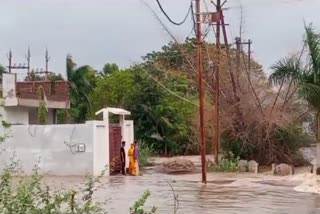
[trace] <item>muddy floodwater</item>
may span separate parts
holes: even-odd
[[[320,214],[320,195],[309,193],[295,192],[294,188],[302,182],[295,180],[290,177],[277,177],[265,175],[243,174],[232,174],[224,173],[208,175],[208,184],[205,185],[199,182],[201,178],[200,174],[184,175],[168,175],[145,172],[143,176],[134,177],[128,176],[119,176],[104,178],[102,182],[104,186],[95,194],[95,199],[101,202],[105,202],[105,207],[110,214],[128,214],[129,208],[140,195],[146,190],[150,190],[152,194],[146,206],[154,206],[158,207],[158,213],[163,214],[173,213],[173,195],[168,182],[170,182],[179,196],[179,208],[178,213],[225,214],[313,214]],[[45,183],[55,186],[57,188],[71,188],[82,182],[83,178],[73,177],[50,177],[45,179]]]

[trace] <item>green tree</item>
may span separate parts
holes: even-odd
[[[135,127],[136,137],[144,142],[149,146],[159,153],[164,154],[174,154],[183,152],[187,150],[187,146],[190,141],[189,136],[191,127],[188,123],[190,122],[191,114],[195,111],[194,107],[169,93],[150,77],[153,68],[143,64],[124,70],[116,70],[108,75],[98,77],[95,88],[90,96],[93,108],[92,107],[91,116],[98,110],[107,106],[112,107],[121,107],[129,110],[132,114],[132,118],[135,122]],[[188,86],[184,84],[184,79],[174,78],[163,81],[166,86],[173,90],[177,93],[182,95]]]
[[[129,108],[132,113],[132,116],[135,122],[136,133],[139,138],[160,153],[164,155],[182,153],[186,152],[191,141],[189,137],[191,135],[190,124],[190,119],[192,114],[195,110],[194,106],[185,102],[170,94],[151,79],[148,73],[144,69],[136,68],[134,78],[134,82],[137,84],[136,93],[132,96]]]
[[[305,46],[307,49],[308,56],[307,59],[307,63],[303,63],[301,59],[303,57],[289,57],[282,59],[276,63],[273,67],[274,72],[271,75],[269,79],[273,85],[282,85],[286,83],[292,88],[296,91],[299,96],[304,99],[316,110],[317,114],[318,126],[317,131],[317,135],[318,141],[320,136],[320,129],[319,125],[320,119],[320,34],[315,32],[311,25],[305,26],[305,30],[306,34],[305,39]]]
[[[120,70],[118,66],[114,63],[108,63],[104,65],[103,70],[98,73],[102,76],[104,76],[109,75]]]
[[[0,79],[2,82],[2,74],[5,73],[6,73],[6,68],[0,64]]]
[[[93,91],[90,97],[92,101],[92,106],[93,106],[91,114],[93,116],[95,112],[102,108],[109,107],[117,107],[128,108],[128,101],[132,98],[130,98],[135,91],[135,85],[132,71],[129,69],[121,71],[119,70],[113,72],[109,75],[98,77],[96,80],[96,86]]]
[[[87,115],[91,109],[91,102],[89,98],[89,94],[90,94],[95,84],[95,72],[90,66],[86,65],[78,67],[74,62],[71,55],[68,55],[66,61],[66,66],[67,80],[69,81],[70,89],[71,111],[71,117],[73,121],[77,123],[85,121]]]

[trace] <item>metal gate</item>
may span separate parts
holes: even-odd
[[[109,128],[109,148],[110,156],[109,154],[110,168],[110,174],[116,174],[120,172],[121,170],[120,156],[121,142],[122,137],[121,134],[121,127],[117,126],[115,126]]]

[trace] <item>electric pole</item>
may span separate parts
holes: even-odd
[[[252,40],[249,39],[248,42],[248,70],[250,73],[251,69],[251,48]]]
[[[45,56],[45,70],[46,80],[48,80],[48,75],[49,71],[48,68],[49,70],[48,65],[50,58],[48,53],[48,49],[46,49]]]
[[[236,77],[237,83],[237,87],[240,88],[239,78],[240,72],[241,56],[240,58],[241,54],[241,39],[240,37],[236,37],[235,39],[236,45],[236,68],[237,76],[236,74],[237,79]]]
[[[220,51],[221,47],[220,42],[220,37],[221,17],[221,0],[217,0],[216,7],[216,11],[219,17],[216,24],[216,62],[217,60],[215,75],[215,85],[214,92],[215,90],[214,119],[214,133],[213,131],[214,137],[213,136],[214,142],[214,154],[215,162],[217,165],[219,161],[219,157],[220,132],[220,128],[219,123],[220,123],[219,119],[220,115],[219,116],[220,100]]]
[[[240,37],[236,37],[236,47],[237,53],[236,51],[237,71],[239,75],[240,71],[240,58],[242,49],[242,45],[248,45],[248,71],[252,70],[251,69],[251,48],[252,40],[249,39],[247,42],[242,42]]]
[[[25,63],[21,64],[23,63],[15,64],[17,63],[12,64],[12,60],[13,58],[11,48],[7,56],[9,63],[9,65],[7,66],[10,74],[11,72],[12,74],[12,70],[27,70],[29,73],[30,69],[30,58],[31,60],[30,48],[28,48],[28,51],[26,56],[27,62],[27,66]]]
[[[204,122],[204,101],[203,86],[203,81],[202,77],[203,75],[202,54],[202,42],[201,21],[201,9],[200,0],[195,0],[196,8],[195,6],[196,12],[196,29],[197,51],[197,57],[198,79],[198,83],[199,99],[199,103],[200,125],[201,144],[200,148],[201,152],[202,176],[202,183],[206,183],[207,182],[206,175],[207,171],[206,160],[206,143],[205,139]]]

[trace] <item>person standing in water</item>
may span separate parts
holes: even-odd
[[[122,141],[122,143],[120,151],[121,167],[122,175],[125,175],[126,174],[125,171],[126,158],[125,151],[125,143],[126,145],[125,141]]]
[[[129,174],[131,175],[135,175],[136,172],[135,167],[134,151],[134,144],[131,144],[131,145],[128,151],[129,163]]]
[[[133,146],[134,144],[134,152],[135,168],[135,175],[139,175],[139,149],[137,143],[137,141],[134,141]]]

